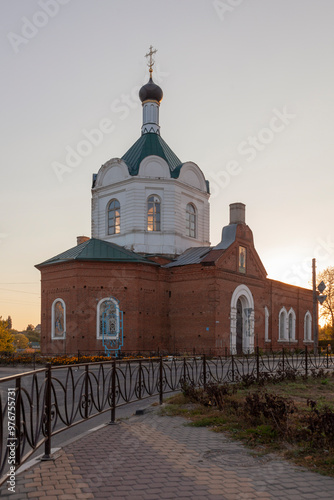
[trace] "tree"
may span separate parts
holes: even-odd
[[[8,316],[7,319],[7,328],[8,330],[12,330],[12,320],[11,316]]]
[[[334,267],[329,267],[317,274],[317,281],[318,285],[322,280],[325,283],[326,287],[324,294],[328,296],[320,307],[319,315],[321,319],[323,319],[326,324],[327,328],[327,336],[329,327],[331,338],[334,338]]]
[[[319,340],[327,340],[327,341],[332,339],[332,329],[330,325],[326,324],[324,326],[319,328]]]
[[[28,338],[29,342],[40,342],[40,338],[41,336],[39,332],[33,331],[26,331],[25,334],[26,337]]]
[[[0,317],[0,352],[12,352],[14,351],[13,340],[13,335],[9,332],[7,328],[8,324],[4,319],[3,321],[1,315]]]
[[[28,324],[27,329],[26,327],[26,331],[34,331],[34,326],[32,324]]]
[[[29,340],[28,339],[24,334],[20,333],[19,333],[14,336],[14,344],[17,350],[18,349],[25,349],[27,348],[29,344]]]

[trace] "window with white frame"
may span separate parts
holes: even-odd
[[[188,203],[186,207],[186,235],[193,238],[196,238],[196,210],[195,206],[191,203]]]
[[[280,312],[279,315],[279,340],[286,340],[287,338],[287,312],[285,308],[286,307],[283,307]]]
[[[100,300],[97,305],[97,316],[96,335],[98,339],[102,339],[104,335],[109,338],[115,338],[119,333],[120,326],[119,323],[119,309],[117,300],[112,297],[108,297]]]
[[[118,200],[117,199],[113,199],[109,202],[108,209],[108,235],[119,234],[120,232],[120,204]]]
[[[151,195],[147,201],[147,231],[161,231],[161,202],[160,198],[156,195]]]
[[[295,332],[296,316],[294,311],[292,308],[289,310],[288,317],[288,340],[290,341],[294,341],[295,339]]]
[[[308,311],[307,311],[304,318],[304,341],[312,341],[312,317],[310,312]]]
[[[267,307],[265,305],[264,312],[265,330],[265,340],[266,342],[270,342],[269,335],[269,311]]]
[[[51,309],[51,336],[53,340],[60,339],[66,339],[66,306],[64,300],[60,298],[56,298],[52,304]]]

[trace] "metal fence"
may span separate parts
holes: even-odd
[[[52,437],[62,431],[105,412],[109,412],[111,424],[115,422],[116,408],[126,404],[156,395],[161,405],[164,394],[181,390],[184,384],[188,383],[200,387],[210,382],[221,383],[232,383],[241,380],[246,376],[253,376],[258,381],[262,374],[286,373],[289,369],[306,377],[314,370],[334,368],[334,358],[330,353],[315,355],[306,351],[296,354],[284,352],[264,354],[257,348],[255,354],[239,357],[231,355],[215,358],[204,356],[177,358],[173,357],[122,361],[116,360],[97,363],[86,363],[60,367],[48,367],[0,379],[0,484],[5,482],[9,471],[16,469],[32,455],[38,448],[44,445],[44,459],[50,459]]]

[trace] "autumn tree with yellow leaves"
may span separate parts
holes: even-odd
[[[3,320],[1,316],[0,317],[0,352],[14,352],[13,339],[14,341],[13,336],[9,330],[7,321]]]

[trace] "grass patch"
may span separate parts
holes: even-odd
[[[309,379],[295,377],[291,380],[273,381],[259,384],[251,383],[249,379],[236,385],[219,385],[208,384],[205,390],[187,386],[182,393],[171,397],[161,411],[163,415],[180,415],[188,420],[187,424],[196,427],[207,427],[216,432],[226,432],[232,437],[242,441],[256,452],[267,453],[275,452],[288,459],[313,471],[334,477],[334,375],[321,373],[319,377],[315,372]]]
[[[189,412],[189,409],[180,407],[180,405],[174,404],[169,404],[160,410],[160,414],[170,416],[179,416],[177,415],[184,416],[182,415],[188,416]]]
[[[199,414],[197,415],[201,418],[195,419],[190,423],[188,424],[189,426],[198,427],[213,427],[220,426],[226,423],[226,418],[223,416],[211,416],[203,417]]]

